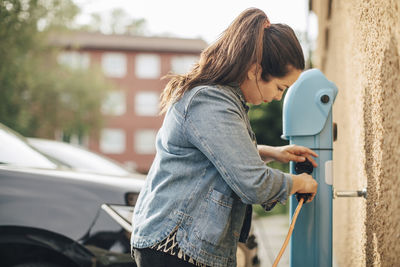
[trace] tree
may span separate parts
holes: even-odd
[[[78,27],[72,27],[79,30],[95,32],[101,32],[110,34],[117,34],[140,35],[146,35],[147,30],[146,27],[146,20],[143,18],[136,19],[131,17],[125,10],[118,8],[111,10],[109,14],[109,22],[106,23],[103,16],[98,13],[91,13],[91,21],[86,25],[82,25]]]
[[[143,19],[131,19],[129,23],[125,26],[125,33],[132,35],[145,35],[146,29],[146,20],[142,18]]]
[[[0,121],[10,127],[24,135],[53,138],[57,130],[69,134],[85,135],[89,130],[98,130],[102,122],[100,111],[100,106],[110,85],[102,76],[100,72],[95,70],[72,70],[59,65],[57,61],[57,49],[46,44],[47,34],[55,30],[65,30],[79,10],[70,0],[6,0],[0,2],[0,100]]]

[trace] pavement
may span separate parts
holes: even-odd
[[[253,218],[253,230],[257,240],[258,246],[258,256],[261,262],[260,267],[271,267],[282,246],[287,234],[289,227],[289,219],[288,215],[273,215],[266,217],[259,217]],[[285,251],[277,267],[289,267],[289,245]]]

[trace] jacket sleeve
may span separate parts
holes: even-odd
[[[200,90],[193,96],[186,109],[185,122],[185,130],[189,141],[201,151],[215,166],[225,181],[231,188],[241,199],[245,204],[261,204],[267,207],[272,207],[276,202],[285,203],[292,186],[292,180],[290,175],[269,167],[262,161],[256,147],[253,143],[248,131],[244,117],[248,115],[241,111],[240,103],[236,100],[234,95],[217,88],[205,87]]]

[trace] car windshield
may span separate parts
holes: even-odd
[[[47,155],[74,169],[81,171],[93,172],[101,174],[113,175],[122,176],[127,176],[131,174],[121,166],[108,159],[97,154],[89,151],[83,148],[66,143],[56,141],[40,139],[29,138],[29,143],[38,150]]]
[[[19,166],[41,168],[48,168],[52,169],[57,168],[57,165],[43,155],[36,151],[32,148],[22,139],[16,135],[12,132],[2,128],[0,128],[0,162],[3,164],[7,164]]]

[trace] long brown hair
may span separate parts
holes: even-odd
[[[264,12],[255,8],[250,8],[242,12],[221,35],[217,41],[210,45],[201,53],[199,62],[194,65],[193,69],[186,74],[182,75],[168,75],[165,77],[170,79],[161,95],[161,113],[164,113],[172,103],[179,100],[186,91],[198,85],[215,84],[228,84],[234,82],[241,84],[246,79],[248,71],[253,64],[261,65],[262,71],[261,76],[263,80],[268,81],[270,77],[284,77],[290,70],[289,66],[302,70],[304,69],[304,57],[300,44],[293,31],[289,26],[282,24],[275,24],[265,27],[268,23],[268,18]]]

